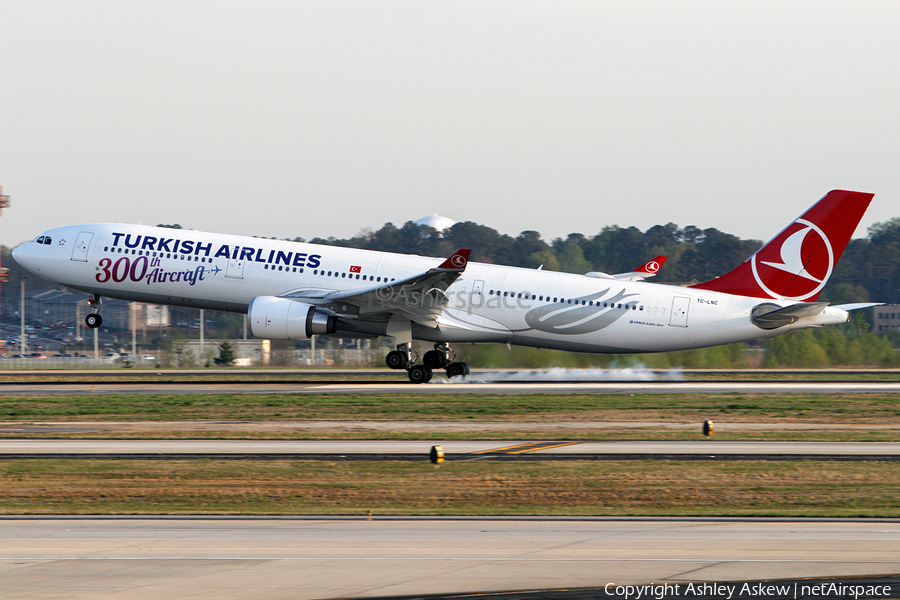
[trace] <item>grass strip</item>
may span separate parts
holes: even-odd
[[[511,440],[604,441],[694,441],[703,438],[700,424],[690,429],[662,429],[653,427],[570,429],[563,427],[537,430],[511,423],[508,429],[493,431],[476,430],[436,431],[432,428],[416,430],[367,429],[355,427],[351,420],[341,429],[311,431],[301,427],[296,429],[264,430],[253,429],[249,423],[245,429],[216,429],[214,425],[207,429],[155,430],[130,430],[104,429],[103,423],[98,423],[95,430],[88,426],[74,431],[62,427],[60,431],[39,427],[16,428],[0,426],[0,439],[112,439],[116,440],[137,439],[184,440],[193,439],[226,440],[421,440],[429,444],[457,440],[495,440],[499,442]],[[821,442],[900,442],[900,427],[888,429],[854,429],[849,425],[847,429],[781,430],[743,430],[717,431],[712,438],[718,441],[768,441]]]
[[[370,510],[376,515],[579,515],[900,517],[900,464],[893,462],[844,463],[803,461],[787,462],[747,461],[739,463],[709,463],[662,461],[504,463],[486,460],[449,462],[436,469],[426,462],[228,461],[94,461],[32,460],[0,462],[0,514],[221,514],[280,515],[365,514]]]
[[[496,418],[517,419],[550,418],[568,415],[575,419],[646,420],[673,419],[691,421],[726,416],[732,421],[765,419],[844,423],[848,422],[895,423],[900,415],[900,396],[885,394],[633,394],[596,395],[592,394],[455,395],[371,394],[234,394],[137,394],[0,396],[0,419],[13,421],[30,420],[75,420],[94,416],[110,420],[211,420],[231,419],[248,420],[309,419],[414,419],[447,420]]]

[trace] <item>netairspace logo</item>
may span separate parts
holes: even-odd
[[[541,382],[616,381],[645,381],[664,380],[679,381],[683,379],[681,369],[671,369],[664,371],[656,371],[640,366],[632,368],[621,368],[605,369],[597,368],[585,369],[553,368],[541,370],[503,371],[474,374],[463,377],[455,377],[450,379],[450,383],[485,383],[508,382]]]
[[[834,581],[822,582],[802,581],[804,582],[756,582],[734,583],[710,583],[621,585],[614,583],[607,584],[603,589],[605,596],[628,600],[663,600],[667,598],[712,598],[725,600],[770,598],[779,600],[786,599],[796,600],[820,597],[827,598],[845,598],[857,600],[864,598],[889,598],[896,597],[891,585],[864,583],[843,583]]]

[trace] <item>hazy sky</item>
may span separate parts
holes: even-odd
[[[279,237],[349,236],[390,221],[398,225],[432,213],[481,223],[513,235],[532,228],[548,239],[574,232],[593,235],[609,224],[645,228],[665,222],[716,228],[748,238],[768,239],[830,189],[848,188],[877,194],[856,236],[871,224],[900,214],[900,2],[565,2],[430,2],[216,2],[0,0],[0,183],[13,200],[2,221],[2,243],[13,246],[50,227],[85,222],[177,223],[196,229]]]

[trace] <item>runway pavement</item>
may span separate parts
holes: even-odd
[[[70,440],[48,439],[0,439],[0,459],[57,458],[176,459],[180,458],[378,460],[427,460],[432,445],[441,445],[448,460],[468,460],[494,458],[528,460],[560,460],[597,459],[616,460],[639,459],[729,460],[742,459],[787,460],[806,459],[835,460],[900,460],[900,442],[746,442],[704,440],[694,441],[620,441],[616,442],[516,441],[398,441],[364,440],[303,441],[287,440]]]
[[[866,394],[871,393],[894,394],[900,393],[900,381],[832,381],[781,382],[777,381],[735,381],[713,382],[678,381],[600,382],[568,381],[502,382],[448,382],[444,377],[427,384],[415,385],[401,379],[395,382],[190,382],[117,382],[77,383],[67,382],[45,383],[28,383],[10,382],[0,384],[0,394],[24,396],[49,395],[146,394],[222,394],[229,393],[252,394],[414,394],[418,395],[441,394],[727,394]]]
[[[411,594],[591,587],[615,584],[711,582],[810,577],[829,578],[900,573],[900,522],[894,520],[871,521],[695,519],[471,519],[209,518],[0,518],[0,577],[3,598],[23,600],[116,600],[220,600],[353,598]]]

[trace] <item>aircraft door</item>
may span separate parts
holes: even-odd
[[[227,263],[225,276],[228,278],[243,279],[244,266],[246,261],[243,259],[229,259],[228,263]]]
[[[88,258],[88,251],[94,234],[91,232],[80,232],[77,237],[74,246],[71,258],[74,261],[87,262]]]
[[[688,327],[688,314],[691,301],[691,298],[682,296],[675,296],[673,300],[671,313],[670,314],[670,326],[681,327]]]
[[[472,307],[480,307],[483,302],[483,294],[484,280],[475,280],[471,294],[470,302]]]

